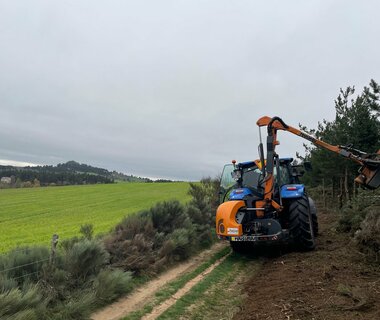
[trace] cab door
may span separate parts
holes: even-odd
[[[220,186],[219,195],[219,202],[221,203],[225,201],[228,197],[226,196],[228,192],[230,192],[232,188],[236,183],[237,182],[233,179],[232,174],[234,170],[234,166],[231,164],[226,164],[223,169]]]

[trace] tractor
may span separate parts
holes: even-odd
[[[239,252],[245,250],[253,244],[266,244],[291,243],[301,250],[313,250],[315,246],[315,238],[318,233],[318,221],[316,207],[313,200],[307,195],[304,185],[300,183],[299,178],[305,171],[311,169],[311,163],[305,162],[301,165],[293,165],[293,158],[280,158],[275,151],[275,147],[279,144],[277,137],[277,130],[287,131],[308,140],[317,146],[336,153],[361,165],[356,182],[366,188],[375,190],[380,184],[380,150],[374,154],[370,154],[360,151],[349,146],[334,146],[317,139],[310,135],[286,124],[281,118],[264,116],[257,121],[258,128],[267,127],[266,158],[264,156],[264,149],[260,131],[259,160],[237,163],[234,159],[231,164],[225,165],[222,175],[220,189],[220,203],[216,215],[216,233],[219,239],[228,240],[233,250]]]

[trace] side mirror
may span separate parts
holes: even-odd
[[[308,171],[312,171],[312,166],[311,162],[307,161],[304,161],[303,164],[305,170]]]

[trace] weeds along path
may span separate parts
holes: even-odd
[[[209,274],[225,260],[227,256],[224,256],[215,262],[199,275],[189,281],[180,289],[173,295],[163,302],[155,307],[153,309],[150,313],[146,315],[141,318],[143,320],[151,320],[155,319],[167,310],[172,306],[180,299],[186,295],[194,286],[204,280],[205,277]]]
[[[92,315],[91,320],[113,320],[120,319],[131,313],[135,312],[144,307],[145,304],[153,299],[157,291],[171,281],[185,274],[189,274],[203,263],[222,250],[227,247],[225,243],[218,242],[209,249],[202,252],[196,256],[191,258],[189,261],[178,265],[160,275],[155,279],[138,288],[129,295],[108,306]]]
[[[188,290],[182,294],[175,295],[176,300],[174,304],[171,304],[169,308],[164,308],[154,311],[147,317],[142,319],[158,319],[162,320],[179,319],[185,320],[188,319],[226,319],[232,319],[234,315],[241,310],[240,306],[245,295],[241,290],[242,283],[246,281],[248,275],[254,275],[261,267],[263,259],[257,257],[248,257],[231,253],[216,265],[208,274],[203,277]]]

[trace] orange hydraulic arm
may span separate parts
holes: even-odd
[[[264,116],[257,121],[258,127],[267,126],[268,131],[267,142],[267,157],[264,201],[259,205],[265,207],[265,204],[270,202],[274,207],[278,209],[279,205],[272,200],[274,185],[273,169],[274,165],[275,150],[275,146],[279,144],[277,140],[277,130],[281,130],[290,132],[311,142],[317,146],[341,155],[356,162],[361,165],[359,176],[354,180],[358,183],[370,189],[377,189],[380,185],[380,150],[375,154],[368,154],[348,147],[340,146],[333,146],[289,125],[285,124],[281,118]]]

